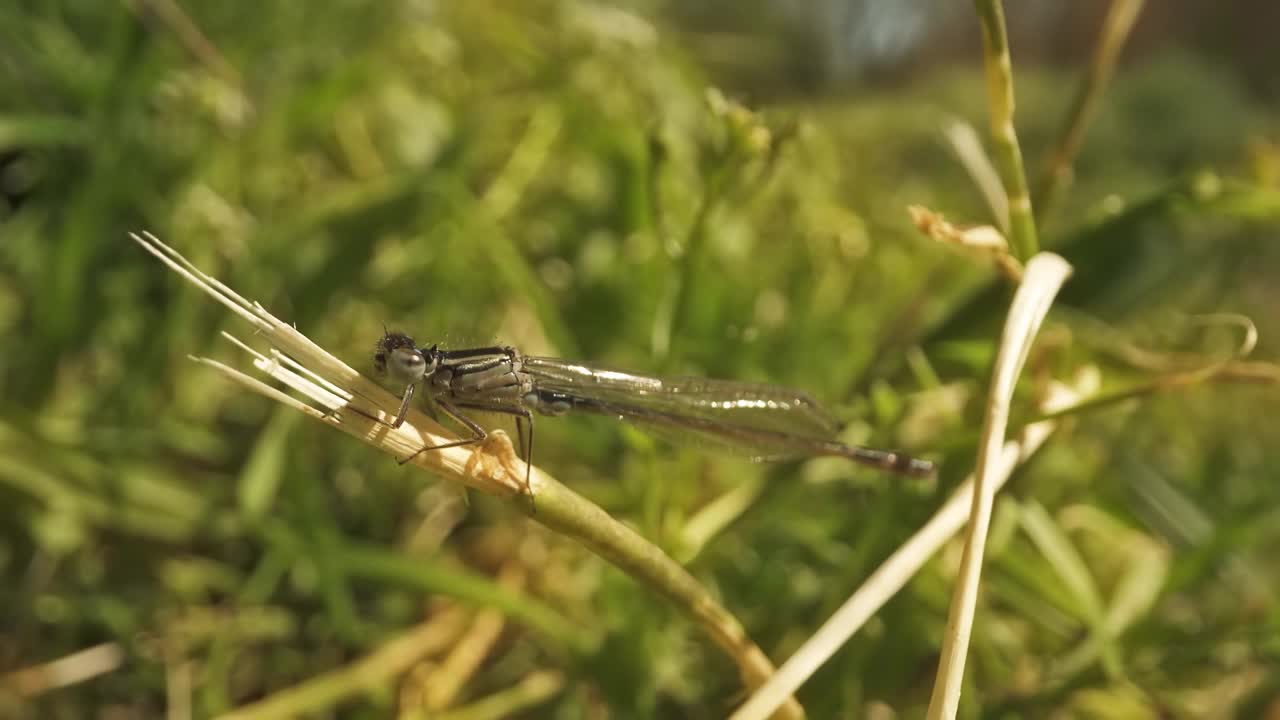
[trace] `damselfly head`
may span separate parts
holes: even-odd
[[[409,384],[415,383],[431,375],[436,369],[438,360],[435,345],[428,349],[419,349],[412,338],[403,333],[387,331],[376,345],[373,361],[375,369],[380,375],[385,375],[398,382]]]

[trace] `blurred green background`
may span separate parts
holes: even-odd
[[[201,266],[364,371],[383,323],[445,346],[500,343],[642,371],[773,382],[808,389],[847,423],[846,440],[907,448],[943,463],[938,481],[904,481],[831,460],[771,467],[676,449],[606,419],[540,421],[537,462],[684,562],[780,663],[925,519],[972,466],[988,368],[1010,291],[989,266],[918,235],[904,208],[921,203],[962,224],[991,223],[984,200],[941,136],[947,122],[987,126],[978,26],[967,3],[667,3],[352,1],[326,3],[16,0],[0,5],[0,717],[43,718],[208,718],[332,672],[336,688],[361,659],[424,622],[444,634],[435,649],[357,693],[317,705],[315,717],[454,717],[722,717],[744,697],[733,667],[697,629],[636,581],[497,500],[458,492],[227,382],[185,358],[190,353],[247,365],[218,332],[248,329],[129,242],[127,231],[149,229]],[[1260,363],[1260,383],[1208,381],[1073,415],[999,500],[964,698],[966,717],[1280,717],[1280,432],[1275,373]],[[1028,421],[1045,382],[1097,372],[1107,389],[1135,388],[1163,376],[1133,350],[1207,363],[1229,358],[1239,339],[1223,329],[1189,333],[1187,317],[1220,311],[1250,315],[1261,334],[1254,360],[1274,360],[1280,331],[1280,110],[1274,60],[1275,11],[1257,3],[1150,3],[1088,135],[1071,186],[1047,216],[1041,239],[1077,266],[1030,362],[1018,422]],[[927,704],[960,547],[952,543],[798,694],[811,717],[921,717]],[[1060,130],[1108,3],[1010,3],[1020,135],[1034,186]],[[71,683],[39,669],[66,657],[93,676]]]

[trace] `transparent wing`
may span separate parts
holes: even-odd
[[[610,415],[646,426],[651,432],[680,443],[711,447],[757,459],[778,459],[818,454],[844,454],[833,441],[838,425],[811,397],[802,392],[776,386],[699,378],[654,378],[555,358],[525,357],[522,369],[533,379],[538,392],[559,394],[572,410]]]

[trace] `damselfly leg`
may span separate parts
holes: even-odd
[[[479,411],[499,413],[515,416],[519,454],[526,465],[525,492],[533,504],[534,496],[531,485],[531,477],[533,438],[533,427],[534,423],[532,414],[527,408],[515,408],[474,403],[464,403],[459,402],[456,406]]]
[[[392,429],[397,429],[402,425],[404,421],[415,393],[416,384],[407,385],[403,395],[401,404],[393,422],[389,424]]]
[[[426,452],[481,443],[487,439],[488,433],[478,424],[459,412],[458,409],[446,402],[437,400],[436,404],[450,416],[465,427],[472,433],[472,437],[433,446],[424,446],[405,458],[397,461],[402,465],[410,462],[419,455]]]
[[[438,445],[421,447],[409,456],[397,461],[401,465],[409,463],[421,453],[481,443],[488,439],[488,432],[480,425],[459,410],[466,409],[513,415],[516,420],[517,441],[521,458],[526,463],[525,492],[533,503],[533,494],[531,484],[531,473],[533,441],[533,414],[527,409],[471,403],[460,403],[454,404],[438,399],[434,403],[471,433],[471,437]],[[402,409],[406,408],[413,395],[412,385],[406,391]],[[395,424],[382,423],[396,429],[403,424],[403,409],[402,414],[398,416]]]

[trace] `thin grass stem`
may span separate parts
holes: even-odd
[[[1059,138],[1041,177],[1034,198],[1037,220],[1042,224],[1056,205],[1062,192],[1069,186],[1072,179],[1074,162],[1083,144],[1084,137],[1108,84],[1120,53],[1143,7],[1145,0],[1113,0],[1103,24],[1102,31],[1092,56],[1088,70],[1077,90],[1064,122]]]
[[[1018,141],[1014,124],[1014,92],[1011,60],[1002,5],[999,0],[975,0],[975,5],[981,22],[989,102],[990,124],[995,153],[1008,198],[1009,224],[1009,236],[1012,253],[1019,260],[1024,262],[1037,253],[1039,246],[1035,220],[1024,169],[1022,152]]]
[[[526,465],[518,456],[505,432],[495,431],[487,442],[424,453],[416,450],[457,439],[421,411],[411,407],[404,424],[394,429],[387,424],[400,400],[310,340],[306,336],[203,272],[149,233],[132,238],[176,272],[252,324],[262,338],[271,343],[281,354],[264,355],[235,340],[236,344],[254,354],[255,368],[319,405],[320,409],[224,364],[203,358],[194,358],[252,390],[354,436],[388,454],[463,485],[501,498],[514,499],[531,492],[537,503],[518,501],[514,505],[534,520],[580,542],[668,600],[703,629],[735,663],[749,690],[761,685],[774,671],[772,664],[739,623],[690,573],[650,542],[538,468],[530,468],[526,487]],[[803,708],[790,699],[778,715],[784,718],[803,718]]]

